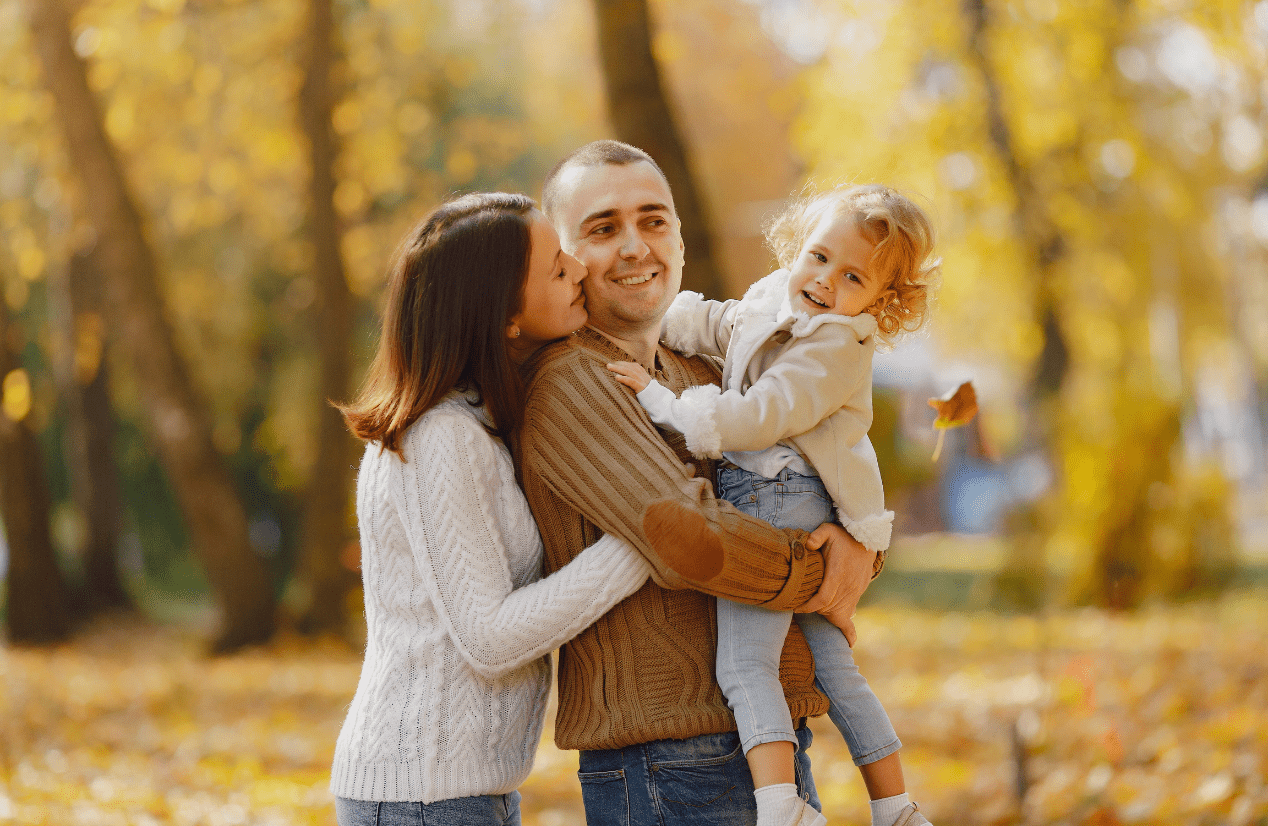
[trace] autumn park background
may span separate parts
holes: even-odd
[[[6,638],[0,650],[0,824],[334,824],[327,774],[335,736],[356,684],[363,631],[351,491],[358,448],[325,400],[349,398],[372,352],[382,282],[394,244],[421,213],[451,193],[491,188],[537,193],[541,177],[563,153],[592,138],[615,136],[649,149],[670,175],[688,243],[687,287],[730,298],[769,269],[761,222],[801,187],[884,180],[918,194],[938,224],[945,276],[930,331],[877,358],[875,442],[899,532],[885,573],[864,598],[857,655],[903,736],[909,787],[936,824],[1268,824],[1268,81],[1268,0],[82,0],[0,0],[0,570]],[[575,754],[555,751],[548,733],[523,795],[526,825],[581,823]],[[816,724],[815,774],[830,823],[867,823],[866,796],[836,732]],[[952,432],[936,465],[928,399],[972,379],[982,408],[975,423]]]

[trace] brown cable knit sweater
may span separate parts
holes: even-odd
[[[526,366],[529,402],[516,449],[523,485],[544,541],[546,573],[558,570],[605,532],[619,535],[634,544],[653,564],[654,579],[560,649],[556,744],[563,749],[607,749],[664,739],[735,730],[735,722],[714,677],[717,634],[715,595],[789,611],[816,593],[823,573],[823,554],[804,548],[805,532],[779,529],[741,513],[713,495],[713,463],[693,460],[680,434],[658,431],[634,398],[605,367],[608,362],[633,358],[594,330],[588,329],[542,350]],[[813,659],[795,622],[785,643],[780,675],[793,718],[823,714],[829,703],[813,686]],[[686,358],[663,347],[658,349],[656,379],[677,394],[687,387],[719,382],[718,364],[703,357]]]

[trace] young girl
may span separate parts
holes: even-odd
[[[874,185],[837,189],[792,205],[771,227],[767,239],[783,268],[754,283],[742,299],[716,303],[691,292],[680,293],[664,319],[663,341],[674,350],[725,357],[722,385],[691,388],[677,398],[631,361],[611,364],[617,380],[633,389],[655,423],[681,432],[696,456],[725,459],[718,476],[718,493],[741,510],[780,526],[811,530],[834,517],[881,561],[889,544],[893,514],[885,509],[879,468],[867,433],[872,421],[871,364],[877,338],[889,344],[900,333],[917,329],[925,319],[929,291],[941,265],[932,255],[934,235],[928,218],[911,201],[889,187]],[[719,599],[717,678],[733,710],[757,790],[758,826],[806,826],[827,822],[797,795],[793,775],[793,727],[778,681],[779,655],[792,616]],[[856,668],[844,634],[819,615],[798,614],[796,618],[814,653],[817,682],[831,700],[830,717],[843,734],[870,794],[874,826],[915,826],[929,822],[907,798],[898,753],[900,743],[882,706]]]

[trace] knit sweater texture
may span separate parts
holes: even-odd
[[[330,789],[337,796],[359,800],[432,802],[444,799],[511,792],[528,776],[540,737],[550,684],[550,652],[645,583],[651,569],[641,555],[617,537],[606,537],[542,580],[542,543],[505,446],[486,429],[487,413],[456,392],[419,418],[402,437],[402,456],[368,443],[359,471],[357,494],[368,639],[360,681],[336,745]]]
[[[539,352],[526,366],[529,387],[524,426],[517,443],[523,486],[545,542],[547,571],[559,570],[602,535],[616,535],[631,542],[653,564],[652,580],[560,649],[556,743],[564,749],[610,749],[667,738],[676,739],[735,730],[735,720],[715,679],[716,595],[786,611],[800,606],[817,591],[823,575],[823,554],[805,548],[805,532],[779,529],[740,512],[713,494],[713,461],[693,459],[681,434],[657,430],[634,397],[606,368],[606,363],[632,357],[593,329],[585,329]],[[814,688],[813,660],[804,637],[794,625],[785,644],[780,676],[793,718],[825,713],[828,700]],[[657,351],[656,379],[674,391],[719,381],[719,363],[706,357],[686,358],[662,346]],[[717,563],[694,570],[682,560],[717,552]]]

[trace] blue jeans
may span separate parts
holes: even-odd
[[[488,795],[449,799],[426,804],[415,802],[385,802],[353,800],[335,797],[337,826],[519,826],[521,822],[520,813],[520,793],[515,791],[505,795]]]
[[[753,826],[756,822],[756,807],[752,777],[735,732],[699,736],[683,740],[659,740],[618,749],[579,752],[579,774],[587,826]],[[821,809],[806,752],[813,739],[809,728],[803,725],[796,730],[797,753],[794,766],[799,794],[817,809]]]
[[[745,753],[760,742],[794,741],[792,722],[779,680],[779,658],[793,614],[718,599],[718,654],[716,669],[718,682],[734,713]],[[856,766],[875,762],[902,747],[885,710],[856,667],[849,646],[840,630],[818,614],[797,614],[796,619],[814,655],[816,685],[830,700],[829,716],[845,740]],[[718,495],[743,511],[777,527],[810,530],[834,519],[831,499],[819,477],[802,475],[785,469],[773,480],[730,465],[719,469]]]

